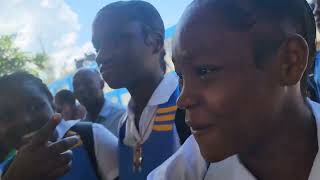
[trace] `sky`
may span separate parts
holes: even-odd
[[[93,48],[91,44],[91,24],[98,10],[109,3],[114,2],[114,0],[0,0],[0,35],[13,34],[17,35],[15,42],[17,46],[28,52],[40,52],[44,51],[49,54],[51,58],[50,65],[55,68],[55,73],[59,74],[59,70],[63,67],[73,67],[74,59],[82,57],[85,52],[93,52]],[[163,18],[166,28],[168,28],[176,24],[185,8],[192,0],[146,0],[157,8]]]

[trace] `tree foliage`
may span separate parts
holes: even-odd
[[[43,53],[31,54],[23,51],[19,48],[14,45],[14,36],[12,35],[3,35],[5,36],[0,36],[0,76],[14,72],[19,71],[27,71],[33,74],[37,74],[46,67],[45,66],[45,65],[49,58],[47,54]]]

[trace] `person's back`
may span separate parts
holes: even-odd
[[[78,70],[74,76],[73,81],[74,92],[75,96],[81,104],[86,108],[87,112],[86,117],[85,115],[84,121],[87,121],[101,124],[114,134],[114,135],[118,137],[119,127],[120,121],[125,111],[125,109],[119,105],[113,103],[109,100],[104,97],[104,91],[103,93],[104,86],[104,82],[100,75],[100,74],[97,70],[88,68],[84,68],[79,70]]]
[[[14,149],[21,150],[19,148],[25,137],[29,137],[31,133],[39,129],[53,115],[53,97],[44,83],[39,79],[29,74],[19,72],[1,78],[1,83],[5,85],[0,91],[0,104],[1,120],[2,126],[6,127],[4,135],[1,136],[1,145],[6,149]],[[59,141],[69,136],[81,136],[82,143],[80,143],[72,149],[73,156],[72,165],[69,162],[70,169],[68,173],[61,173],[60,180],[79,179],[87,180],[102,179],[114,179],[117,175],[117,170],[116,151],[117,141],[115,137],[101,125],[95,124],[84,125],[77,120],[66,121],[62,120],[55,129],[54,137],[49,140],[52,142]],[[8,101],[9,97],[15,97],[14,100]],[[10,119],[12,124],[8,123],[5,119]],[[41,165],[35,164],[36,167]],[[57,152],[62,154],[65,152]],[[68,146],[66,143],[64,146]]]
[[[179,138],[175,122],[175,117],[177,108],[176,103],[177,98],[180,93],[178,79],[175,73],[165,74],[166,70],[164,43],[164,26],[161,17],[155,8],[149,3],[142,1],[119,1],[110,4],[101,9],[98,13],[93,24],[93,32],[92,41],[97,53],[97,64],[99,65],[101,74],[110,87],[114,89],[123,88],[127,88],[131,96],[126,114],[123,118],[120,130],[119,139],[119,171],[120,179],[146,179],[148,173],[163,162],[175,152],[180,145]]]

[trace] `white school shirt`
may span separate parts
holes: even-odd
[[[111,101],[105,98],[104,104],[96,120],[93,120],[88,117],[86,114],[85,121],[95,122],[99,124],[101,124],[114,134],[117,138],[118,136],[119,127],[121,120],[121,119],[125,112],[125,109],[121,106],[111,102]]]
[[[149,174],[147,180],[256,180],[256,178],[241,164],[237,155],[232,156],[224,160],[217,163],[212,163],[209,168],[207,163],[201,155],[199,147],[196,141],[193,136],[190,136],[177,152],[161,165]],[[316,120],[317,128],[318,141],[318,145],[320,145],[320,104],[314,102],[310,100],[308,100],[310,106]],[[309,180],[320,180],[320,152],[318,152],[314,161],[312,169],[309,176]]]
[[[138,142],[142,144],[147,140],[150,135],[152,131],[154,117],[156,116],[156,112],[159,105],[167,102],[170,98],[173,93],[176,89],[178,85],[179,81],[176,73],[172,72],[165,75],[163,79],[158,86],[152,95],[141,115],[139,123],[139,128],[140,132],[136,129],[134,118],[135,120],[135,115],[133,111],[134,101],[130,99],[126,112],[122,120],[122,125],[126,120],[126,130],[124,140],[124,144],[131,147],[135,147]],[[176,141],[179,142],[178,136]],[[176,143],[179,144],[181,143]]]
[[[92,127],[94,142],[94,146],[96,159],[98,167],[98,170],[101,176],[102,180],[112,180],[118,177],[118,168],[117,151],[118,141],[116,137],[109,131],[106,128],[99,124],[93,123]],[[60,124],[56,127],[56,129],[58,133],[58,138],[61,139],[65,135],[67,131],[80,121],[81,120],[70,120],[66,121],[62,120]]]
[[[102,125],[96,124],[94,123],[92,126],[94,141],[94,145],[96,160],[97,160],[98,170],[102,179],[103,180],[112,180],[118,177],[118,172],[117,149],[117,143],[118,145],[117,139],[112,133],[105,129]],[[60,124],[56,127],[56,130],[58,134],[58,139],[62,139],[66,132],[81,120],[67,120],[69,121],[62,120]],[[0,180],[1,180],[2,174],[1,169],[0,172]]]

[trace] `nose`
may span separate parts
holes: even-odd
[[[111,59],[112,55],[112,49],[108,48],[110,49],[108,51],[107,48],[102,48],[97,52],[96,61],[98,65],[99,66],[105,63],[110,59]]]
[[[183,82],[182,90],[180,96],[177,101],[177,105],[180,109],[184,109],[187,110],[194,107],[198,104],[195,92],[188,83]]]

